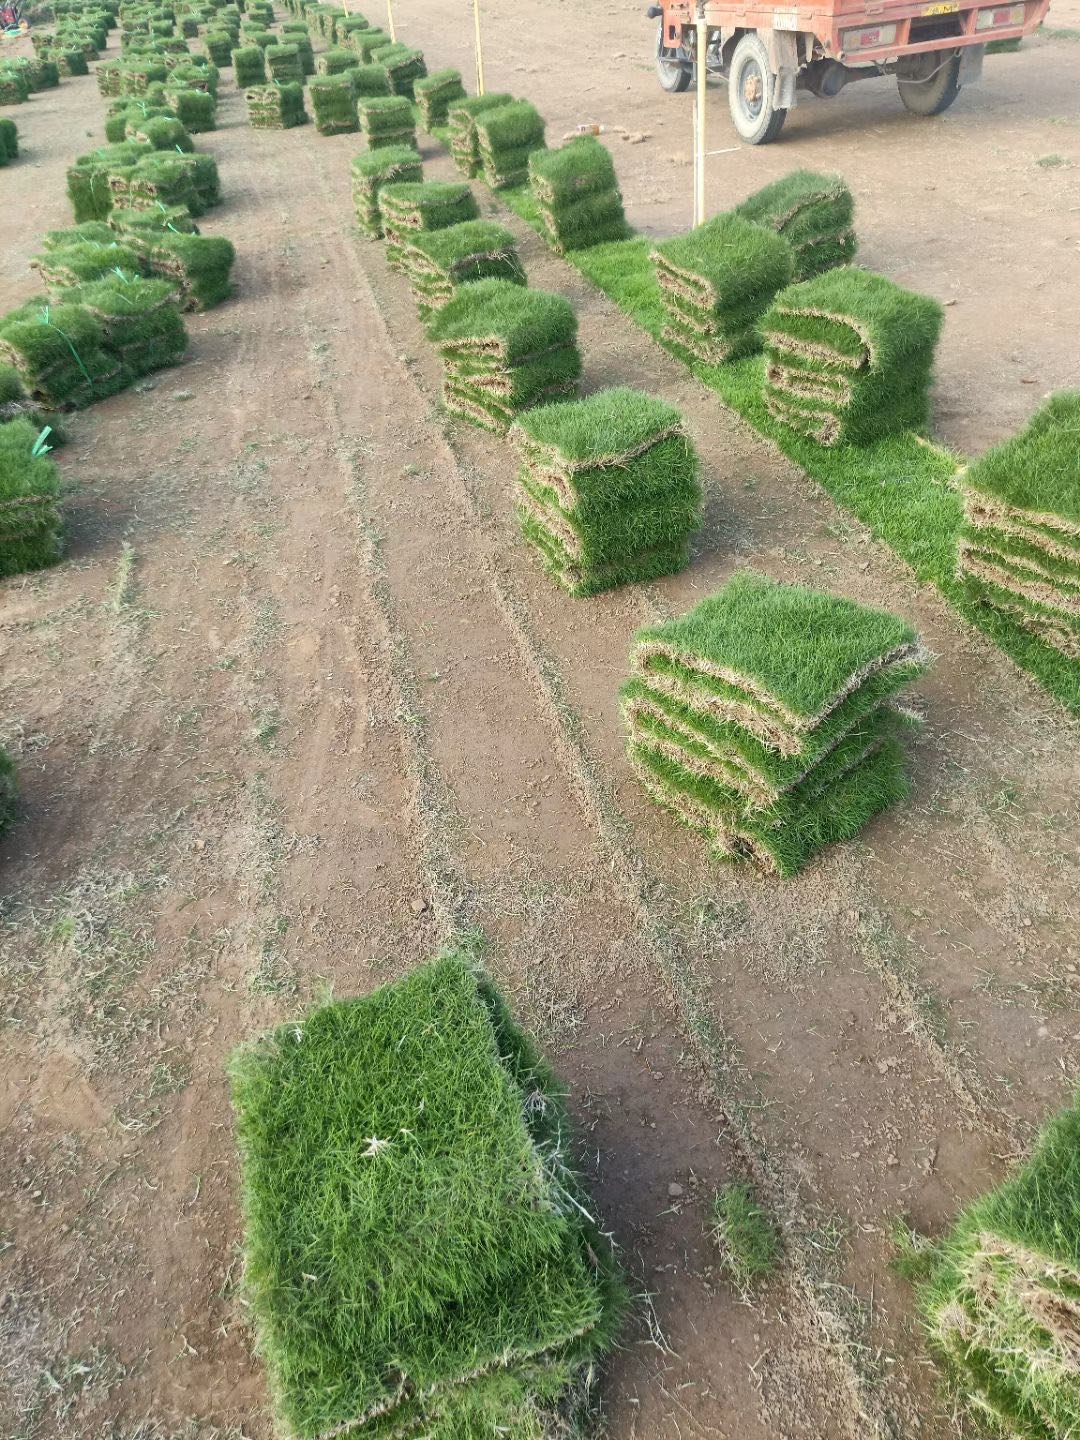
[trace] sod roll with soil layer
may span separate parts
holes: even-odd
[[[873,817],[908,793],[901,736],[914,722],[895,702],[900,691],[925,670],[930,660],[913,630],[898,618],[804,587],[782,585],[750,571],[741,571],[720,591],[680,618],[638,632],[631,653],[631,677],[620,696],[629,733],[629,757],[647,792],[691,829],[707,838],[715,858],[749,859],[768,872],[787,877],[801,869],[827,844],[851,838]]]
[[[1024,431],[986,454],[963,474],[964,521],[958,543],[957,574],[970,598],[998,611],[1073,661],[1080,662],[1080,391],[1059,392],[1042,407]]]
[[[415,99],[420,108],[422,124],[429,133],[447,124],[450,107],[455,103],[466,98],[466,92],[460,73],[453,69],[445,69],[415,80],[413,88]]]
[[[324,135],[355,133],[359,128],[357,112],[357,97],[352,78],[352,71],[312,77],[308,91],[317,131]]]
[[[611,1345],[621,1316],[622,1294],[611,1244],[589,1214],[589,1201],[570,1165],[565,1095],[492,986],[463,956],[448,954],[362,999],[333,1003],[237,1052],[230,1068],[242,1168],[246,1288],[280,1426],[304,1440],[341,1433],[466,1437],[552,1434],[544,1421],[565,1387]]]
[[[39,427],[22,418],[0,425],[0,578],[45,567],[58,561],[62,553],[62,525],[59,507],[60,481],[56,466],[38,444]],[[0,750],[0,833],[4,828],[6,807],[11,798],[6,786],[10,781],[10,766],[5,766],[6,755]]]
[[[406,97],[392,96],[366,96],[358,99],[358,119],[370,150],[391,146],[410,145],[416,149],[416,126],[412,104]]]
[[[440,230],[411,232],[402,238],[401,266],[410,281],[421,318],[426,320],[451,300],[460,286],[486,279],[501,279],[523,286],[528,282],[517,253],[515,236],[495,222],[473,219]]]
[[[688,233],[658,245],[652,255],[667,318],[662,337],[694,359],[717,365],[759,349],[758,322],[778,294],[791,280],[793,264],[791,248],[783,238],[734,214],[721,214]]]
[[[428,181],[417,183],[398,183],[383,185],[379,198],[383,233],[388,244],[387,255],[391,264],[397,268],[402,266],[403,246],[410,237],[425,231],[436,231],[478,218],[479,211],[476,200],[469,186],[463,182]]]
[[[382,218],[379,200],[382,187],[397,183],[419,183],[422,179],[422,163],[416,150],[408,146],[386,146],[354,157],[352,164],[352,192],[359,229],[371,238],[382,238]]]
[[[502,279],[488,279],[464,286],[430,321],[428,334],[439,350],[444,364],[443,400],[449,412],[495,432],[505,431],[518,413],[532,406],[576,396],[581,370],[576,320],[572,306],[561,296],[525,288]]]
[[[676,409],[653,397],[627,388],[599,392],[582,400],[542,406],[519,417],[511,432],[523,461],[516,488],[524,535],[536,546],[547,569],[571,595],[589,595],[622,583],[647,580],[682,569],[689,562],[689,536],[699,527],[701,499],[697,457]]]
[[[559,149],[535,151],[530,157],[528,165],[530,186],[544,225],[547,242],[559,253],[623,239],[627,233],[621,194],[610,154],[603,144],[592,136],[580,136]]]
[[[1080,1432],[1080,1096],[1044,1128],[1032,1157],[1003,1185],[972,1203],[931,1258],[930,1277],[920,1285],[919,1300],[932,1348],[945,1368],[958,1400],[997,1433],[1023,1440],[1070,1440]]]
[[[248,88],[245,93],[249,124],[252,128],[267,129],[279,129],[292,128],[307,122],[308,116],[305,106],[303,85],[299,83],[275,83]]]
[[[764,400],[768,413],[781,424],[825,447],[846,443],[870,445],[897,431],[923,429],[929,420],[929,394],[935,350],[944,314],[937,301],[905,290],[885,278],[853,267],[843,267],[782,290],[762,322],[766,358]]]
[[[808,279],[836,266],[849,263],[856,253],[857,243],[853,229],[854,203],[850,190],[842,178],[799,170],[765,187],[751,196],[732,213],[772,230],[790,243],[794,257],[793,278],[798,281]]]
[[[476,132],[476,146],[484,181],[495,191],[524,184],[528,178],[530,158],[535,152],[545,147],[545,123],[537,108],[527,101],[512,101],[506,105],[481,110],[472,116]]]
[[[450,134],[450,148],[452,157],[458,169],[468,178],[476,178],[482,169],[476,125],[476,118],[485,111],[500,108],[510,103],[513,97],[505,93],[491,93],[451,103],[447,117]]]

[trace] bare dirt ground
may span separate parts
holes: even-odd
[[[70,556],[58,570],[5,583],[0,594],[0,738],[19,759],[25,816],[0,849],[4,1042],[0,1068],[0,1417],[4,1436],[145,1440],[270,1434],[265,1392],[239,1294],[236,1170],[223,1065],[236,1042],[327,994],[353,994],[416,963],[453,931],[483,932],[490,966],[567,1075],[600,1203],[620,1239],[641,1302],[601,1390],[612,1436],[851,1440],[956,1434],[917,1336],[908,1292],[888,1272],[891,1230],[902,1216],[935,1233],[1016,1154],[1077,1077],[1076,730],[1044,695],[851,521],[517,224],[531,283],[569,294],[578,308],[588,384],[640,383],[681,405],[704,457],[708,512],[692,569],[660,584],[575,603],[553,590],[516,535],[506,446],[444,420],[437,368],[402,282],[352,230],[348,172],[354,137],[252,133],[226,77],[218,131],[198,141],[219,158],[225,201],[204,227],[237,243],[236,300],[192,322],[188,363],[74,418],[61,463],[70,486]],[[827,586],[911,616],[941,659],[919,690],[928,725],[913,754],[913,800],[786,887],[708,865],[693,841],[646,804],[624,762],[616,697],[633,628],[694,603],[748,560],[775,575]],[[654,140],[615,151],[634,220],[661,229],[679,226],[665,146],[648,114],[661,96],[633,57],[583,75],[555,12],[492,2],[488,80],[534,97],[557,134],[581,118],[654,130]],[[905,144],[906,207],[885,179],[863,202],[866,259],[889,271],[922,201],[931,136],[870,86],[794,116],[785,148],[715,159],[744,166],[742,192],[793,164],[830,162],[872,187],[870,112]],[[100,138],[104,103],[86,78],[18,107],[25,159],[0,175],[8,262],[0,282],[3,309],[37,291],[26,265],[45,229],[67,221],[63,168]],[[938,193],[940,271],[1040,357],[1039,386],[1063,383],[1068,321],[1061,305],[1036,313],[1049,268],[1025,271],[1032,247],[995,220],[1011,261],[996,273],[970,221]],[[730,1293],[705,1230],[716,1185],[751,1177],[784,1223],[785,1264],[752,1305]],[[977,158],[999,186],[1020,162],[1014,110],[997,114],[999,157],[976,147],[977,99],[1018,80],[1033,58],[1065,117],[1069,41],[1037,41],[932,126],[958,174]],[[982,368],[993,339],[980,330],[942,358],[942,394],[963,395],[967,362],[984,441],[1032,408],[1038,395]],[[435,64],[467,62],[459,16],[448,0],[402,1],[399,27]],[[594,6],[587,17],[597,44],[637,55],[650,35],[634,11]],[[1044,229],[1071,172],[1032,170]],[[428,143],[429,174],[449,175],[448,161]]]

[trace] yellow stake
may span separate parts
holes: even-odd
[[[387,0],[388,32],[392,43],[396,43],[396,32],[392,4],[392,0]]]
[[[481,33],[479,0],[473,0],[474,30],[476,85],[476,95],[483,95],[485,91],[484,66]]]
[[[705,121],[708,32],[703,9],[699,8],[696,25],[696,39],[695,60],[697,75],[696,127],[695,140],[695,188],[694,225],[702,224],[705,219],[705,142],[706,136]]]

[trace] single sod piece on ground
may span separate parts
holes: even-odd
[[[1080,391],[1059,392],[1042,407],[1024,431],[986,454],[962,475],[965,516],[958,548],[958,575],[970,599],[1001,612],[1073,661],[1080,661]]]
[[[377,96],[363,96],[358,101],[358,119],[370,150],[391,146],[410,145],[416,149],[416,129],[413,106],[407,98],[400,96]]]
[[[929,395],[935,350],[944,314],[937,301],[905,290],[877,274],[845,266],[783,290],[762,321],[766,359],[764,401],[769,414],[785,426],[825,447],[845,443],[869,445],[897,431],[924,429],[929,419]]]
[[[477,149],[485,182],[494,190],[509,188],[525,183],[528,177],[530,157],[545,146],[545,124],[538,110],[528,101],[513,101],[500,107],[482,110],[474,116]]]
[[[421,232],[440,230],[478,217],[478,206],[470,187],[464,182],[427,181],[418,183],[396,183],[383,186],[379,199],[383,233],[388,243],[387,256],[392,265],[401,269],[403,246],[406,240]]]
[[[1080,1095],[1044,1128],[1032,1157],[1001,1186],[977,1200],[962,1214],[951,1232],[928,1260],[929,1276],[920,1286],[919,1300],[932,1348],[945,1367],[958,1398],[997,1433],[1023,1440],[1068,1440],[1080,1433]]]
[[[709,364],[720,364],[759,349],[758,322],[778,294],[791,280],[793,262],[791,248],[783,238],[734,214],[722,214],[683,235],[658,245],[652,256],[667,318],[662,338],[692,359]]]
[[[451,155],[458,169],[468,178],[475,178],[480,174],[481,162],[476,124],[477,117],[485,111],[500,108],[510,103],[513,97],[506,93],[493,93],[473,97],[451,104],[448,114]]]
[[[352,162],[352,191],[359,229],[371,238],[382,238],[382,218],[380,206],[380,196],[383,187],[394,184],[419,183],[422,179],[422,163],[416,150],[408,146],[387,146],[357,155]]]
[[[420,108],[423,127],[429,133],[446,125],[451,105],[467,97],[460,73],[453,69],[444,69],[414,81],[414,97]]]
[[[627,232],[621,194],[610,153],[600,141],[589,135],[573,139],[560,149],[535,151],[529,158],[529,176],[532,193],[540,211],[549,244],[559,253],[623,239]]]
[[[359,127],[357,112],[357,97],[351,72],[340,73],[313,77],[309,86],[309,95],[317,129],[320,134],[329,135],[355,133]]]
[[[851,838],[873,817],[908,793],[901,734],[917,722],[894,702],[900,691],[926,669],[930,659],[913,630],[900,619],[834,596],[741,571],[722,589],[684,616],[637,633],[631,652],[631,676],[620,697],[629,732],[629,757],[647,792],[691,829],[705,837],[717,859],[749,859],[768,872],[787,877],[801,869],[827,844]]]
[[[684,568],[689,560],[689,536],[699,527],[701,500],[697,456],[677,410],[652,396],[621,387],[597,393],[582,400],[546,405],[518,417],[511,432],[523,461],[517,484],[518,507],[524,534],[539,551],[546,568],[571,595],[588,595],[625,583],[652,579]]]
[[[564,1092],[487,979],[463,956],[448,954],[364,998],[330,1004],[236,1052],[231,1065],[245,1217],[245,1284],[280,1427],[301,1440],[332,1434],[537,1437],[551,1433],[559,1400],[613,1342],[624,1305],[612,1244],[590,1216],[590,1201],[572,1167]]]
[[[443,397],[447,410],[493,432],[505,431],[518,413],[532,406],[576,395],[582,366],[576,342],[577,326],[573,307],[562,296],[524,288],[507,280],[489,279],[466,285],[430,320],[429,335],[439,350],[444,364]]]
[[[39,441],[39,429],[28,420],[19,418],[0,425],[0,578],[45,567],[58,561],[62,553],[62,525],[59,508],[60,481],[57,468]],[[3,830],[9,801],[10,765],[4,752],[0,750],[0,834]]]
[[[486,279],[500,279],[524,286],[527,282],[512,233],[494,222],[474,219],[439,230],[414,232],[403,237],[401,265],[411,284],[421,318],[425,320],[451,300],[460,286]]]
[[[252,128],[269,129],[280,129],[291,128],[306,123],[308,118],[304,103],[304,91],[301,83],[273,84],[252,87],[245,91],[249,122]]]
[[[850,190],[842,178],[799,170],[765,187],[751,196],[732,213],[770,229],[788,241],[794,253],[794,280],[804,280],[851,261],[857,249],[857,241],[853,230],[854,204]]]

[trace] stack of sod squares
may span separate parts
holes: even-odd
[[[924,671],[930,661],[913,630],[901,620],[843,599],[744,571],[686,615],[637,633],[631,655],[631,677],[620,696],[629,731],[629,756],[648,793],[709,842],[716,858],[748,858],[767,871],[784,877],[798,872],[824,845],[853,837],[870,819],[908,793],[901,734],[914,720],[894,703],[899,691]]]
[[[362,97],[358,103],[358,119],[370,150],[391,146],[410,145],[416,149],[416,128],[412,104],[406,97],[377,95]]]
[[[512,234],[497,223],[474,219],[439,230],[414,232],[403,240],[402,267],[410,282],[421,319],[427,320],[451,300],[460,286],[492,278],[505,280],[522,286],[527,283]]]
[[[494,191],[524,184],[528,178],[530,156],[545,147],[545,123],[538,110],[528,101],[512,101],[500,107],[482,110],[473,117],[476,133],[476,144],[484,180]]]
[[[550,1435],[560,1400],[615,1339],[624,1299],[611,1243],[589,1214],[589,1200],[570,1164],[565,1095],[490,983],[460,955],[448,954],[364,998],[331,1004],[235,1053],[230,1069],[242,1170],[246,1287],[280,1428],[301,1440],[340,1435],[457,1437]]]
[[[379,197],[383,234],[387,241],[387,259],[396,268],[402,268],[404,243],[420,232],[437,231],[478,217],[478,206],[470,187],[464,182],[427,181],[416,183],[397,183],[383,186]]]
[[[524,288],[507,280],[489,279],[466,285],[430,320],[429,335],[439,350],[444,364],[443,400],[448,411],[494,432],[505,431],[519,412],[534,405],[576,395],[582,366],[576,343],[577,327],[573,308],[562,296]]]
[[[85,307],[101,324],[104,347],[120,360],[126,384],[130,383],[156,370],[179,363],[187,349],[188,339],[178,306],[178,292],[176,286],[165,279],[142,279],[120,273],[72,289],[65,297]]]
[[[511,431],[524,464],[517,481],[518,508],[525,537],[537,548],[549,572],[574,596],[590,595],[623,583],[648,580],[683,569],[689,560],[689,537],[699,524],[701,497],[696,453],[683,428],[680,413],[662,401],[628,388],[600,392],[582,400],[544,406],[519,417]]]
[[[295,45],[282,44],[267,47],[264,53],[267,72],[272,80],[279,83],[303,83],[304,73],[299,50]]]
[[[455,102],[450,106],[447,118],[450,134],[450,149],[453,160],[460,172],[469,178],[475,178],[480,174],[481,164],[476,123],[477,117],[486,111],[503,107],[511,102],[512,96],[506,93],[490,93]]]
[[[932,1348],[945,1367],[956,1395],[994,1434],[1033,1440],[1067,1440],[1080,1433],[1080,1095],[1075,1095],[1071,1106],[1053,1118],[1042,1132],[1032,1157],[998,1188],[974,1201],[926,1262],[928,1274],[919,1286],[919,1303]]]
[[[594,137],[582,135],[560,149],[535,151],[529,158],[530,185],[544,224],[548,243],[559,253],[623,239],[627,234],[621,194],[609,150]]]
[[[304,103],[304,93],[302,83],[286,83],[255,86],[244,91],[251,128],[270,129],[292,128],[306,122],[308,118]]]
[[[759,190],[734,211],[740,217],[770,229],[788,241],[794,253],[794,280],[805,280],[850,261],[856,252],[857,242],[853,229],[854,203],[850,190],[839,176],[820,175],[800,170]]]
[[[707,364],[720,364],[749,353],[760,346],[757,325],[779,291],[788,285],[792,274],[792,252],[784,239],[735,215],[723,214],[683,235],[661,244],[651,253],[666,314],[663,339],[691,358]]]
[[[39,429],[27,419],[17,418],[0,426],[0,578],[44,567],[59,561],[62,551],[62,526],[59,508],[60,481],[56,466],[38,441]],[[0,751],[0,831],[3,827],[5,803],[4,755]]]
[[[789,428],[825,447],[845,443],[869,445],[896,431],[924,429],[929,417],[929,394],[935,349],[944,314],[937,301],[905,290],[880,276],[848,266],[783,289],[762,322],[766,359],[764,401],[770,415]]]
[[[351,71],[337,74],[313,77],[308,88],[317,131],[321,134],[328,135],[351,133],[358,131],[357,98]]]
[[[446,125],[451,105],[467,97],[460,73],[453,69],[444,69],[414,81],[414,97],[420,108],[423,127],[431,134],[435,129]]]
[[[989,452],[962,475],[965,517],[959,542],[958,576],[970,598],[999,610],[1071,660],[1080,660],[1080,390],[1052,396],[1023,432]]]
[[[371,238],[380,238],[382,234],[382,216],[379,202],[382,188],[389,185],[419,183],[422,179],[422,163],[416,150],[407,146],[386,146],[356,156],[352,163],[352,192],[359,229]]]
[[[48,409],[79,408],[116,393],[126,384],[119,359],[105,349],[103,331],[98,319],[80,304],[52,303],[38,296],[0,318],[0,363],[15,368],[27,393]]]
[[[390,43],[370,51],[372,60],[385,69],[394,95],[406,97],[412,102],[415,82],[428,74],[423,53],[400,43]]]

